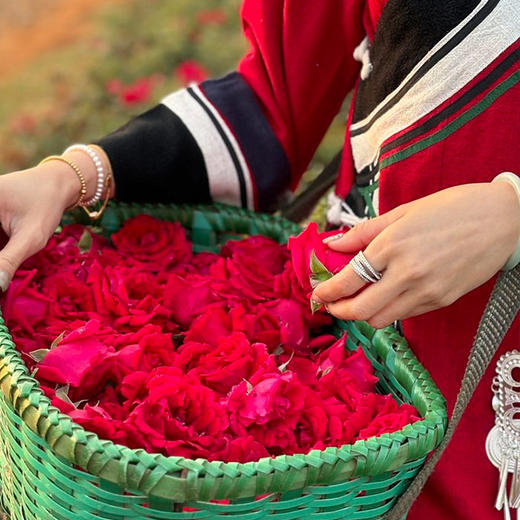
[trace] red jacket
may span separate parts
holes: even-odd
[[[244,31],[252,46],[235,73],[170,94],[162,103],[98,142],[109,154],[114,170],[119,198],[140,201],[208,202],[217,200],[262,210],[272,209],[286,190],[295,187],[323,136],[349,91],[356,89],[346,133],[345,148],[336,194],[344,199],[354,181],[366,200],[369,213],[385,212],[401,204],[454,185],[489,181],[502,171],[520,172],[520,73],[519,68],[520,2],[516,0],[446,0],[437,3],[418,0],[369,0],[245,0],[242,12]],[[439,519],[480,520],[502,519],[502,514],[493,509],[499,473],[487,460],[484,449],[485,438],[494,421],[490,387],[496,358],[477,390],[451,444],[409,516],[409,520],[435,520]],[[427,367],[452,408],[477,324],[492,286],[492,280],[445,309],[404,321],[404,332],[418,358]],[[518,318],[498,354],[520,346],[520,324]],[[356,54],[364,66],[353,58],[354,51],[367,38]]]

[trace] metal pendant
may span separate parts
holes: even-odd
[[[499,469],[498,490],[495,505],[496,509],[503,510],[505,520],[511,520],[511,509],[517,509],[517,520],[520,520],[520,515],[518,511],[520,504],[520,352],[513,350],[503,355],[498,361],[492,387],[493,393],[492,405],[495,412],[495,425],[488,434],[486,441],[486,452],[490,462]]]

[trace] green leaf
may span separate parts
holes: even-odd
[[[51,345],[49,350],[51,350],[55,348],[62,340],[65,334],[65,331],[63,331],[60,335],[55,338]],[[42,349],[40,350],[44,350],[46,349]]]
[[[310,282],[312,289],[316,288],[319,284],[329,279],[333,276],[332,274],[323,264],[317,257],[313,249],[310,258],[310,269],[311,273],[310,278]]]
[[[29,353],[29,355],[32,359],[38,363],[42,361],[46,355],[50,350],[51,349],[38,349]]]
[[[73,402],[71,400],[68,395],[68,392],[70,388],[68,384],[61,387],[58,387],[55,392],[56,397],[57,397],[63,401],[73,406],[75,406]]]
[[[333,276],[332,275],[324,265],[317,257],[314,250],[311,251],[310,260],[310,270],[312,274],[317,275],[323,275],[327,274],[331,276]]]
[[[89,252],[92,246],[92,236],[89,230],[85,229],[83,233],[78,242],[78,247],[81,253],[85,253]]]

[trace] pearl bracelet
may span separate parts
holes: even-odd
[[[500,181],[503,182],[507,182],[513,186],[518,197],[520,204],[520,177],[510,172],[504,172],[495,177],[492,182]],[[502,271],[508,271],[512,269],[517,266],[520,262],[520,237],[514,251],[506,263],[502,268]]]
[[[73,144],[66,149],[63,153],[64,154],[71,151],[80,150],[88,154],[94,163],[97,173],[97,181],[95,193],[91,198],[83,202],[83,206],[91,206],[100,200],[102,196],[105,184],[106,172],[99,154],[93,147],[83,144]]]

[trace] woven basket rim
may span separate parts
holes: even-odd
[[[405,340],[391,327],[376,331],[365,322],[350,323],[344,322],[344,327],[360,327],[367,335],[379,337],[383,361],[388,355],[395,356],[395,364],[400,363],[405,371],[418,374],[416,388],[425,388],[428,395],[424,398],[426,409],[423,419],[398,431],[340,446],[311,451],[305,454],[282,455],[263,458],[255,462],[241,463],[213,461],[149,453],[142,449],[133,449],[99,438],[97,434],[89,432],[53,406],[35,378],[31,376],[17,349],[0,311],[0,385],[3,393],[20,417],[55,453],[93,475],[132,491],[180,502],[184,502],[200,498],[205,479],[234,478],[239,475],[271,475],[271,479],[276,479],[276,474],[296,471],[306,476],[302,479],[295,479],[282,490],[298,489],[310,485],[330,484],[311,473],[318,474],[314,469],[326,464],[344,463],[344,470],[336,473],[335,481],[394,470],[404,463],[423,458],[441,442],[447,423],[447,412],[444,398],[426,370],[412,353]],[[122,212],[122,219],[141,213],[152,213],[158,208],[182,211],[192,215],[197,212],[207,215],[230,215],[234,218],[256,220],[282,226],[292,233],[301,227],[281,218],[223,205],[195,206],[156,204],[128,204],[111,202],[105,216]],[[379,466],[379,472],[359,472],[358,458],[366,458],[368,452],[372,453],[372,469]],[[224,493],[221,498],[241,498],[251,496],[251,490],[237,493]],[[382,464],[377,457],[390,451],[394,456],[393,464]],[[256,496],[266,491],[256,488]],[[220,498],[218,493],[213,498]]]

